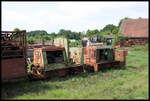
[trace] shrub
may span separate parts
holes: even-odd
[[[27,37],[27,43],[30,44],[34,44],[35,43],[34,38],[30,37]]]
[[[81,40],[78,40],[74,42],[69,42],[69,46],[72,47],[76,47],[81,45]]]
[[[125,37],[120,33],[118,33],[117,35],[116,33],[113,43],[113,45],[116,45],[116,41],[117,43],[119,41],[121,45],[126,41]]]

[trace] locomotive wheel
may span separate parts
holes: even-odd
[[[41,79],[45,78],[45,75],[44,70],[41,69],[37,67],[33,66],[31,68],[31,74],[29,76],[30,79]]]

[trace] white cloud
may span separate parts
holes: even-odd
[[[26,29],[27,31],[36,30],[45,30],[49,32],[58,32],[60,28],[61,29],[69,29],[73,31],[85,31],[88,29],[99,29],[103,28],[106,24],[113,24],[117,25],[120,19],[127,16],[137,18],[141,16],[147,18],[148,16],[148,2],[22,2],[24,3],[19,2],[15,3],[7,2],[2,2],[2,30],[13,30],[14,27],[18,27],[21,29]]]

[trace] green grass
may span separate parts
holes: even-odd
[[[127,57],[127,60],[125,68],[121,69],[114,69],[108,70],[104,72],[81,73],[77,75],[62,77],[64,78],[56,78],[43,80],[35,81],[21,80],[2,84],[2,92],[1,97],[7,99],[148,99],[149,97],[148,90],[149,86],[148,77],[148,50],[144,50],[140,49],[136,50],[136,47],[131,47]]]

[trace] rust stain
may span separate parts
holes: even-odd
[[[65,48],[64,47],[51,45],[52,46],[42,47],[42,50],[47,51],[52,51],[61,50],[65,50]]]
[[[2,53],[1,51],[2,67],[2,80],[10,80],[15,78],[22,77],[27,75],[27,68],[25,67],[26,65],[26,34],[25,36],[26,32],[25,30],[23,31],[1,31],[1,44],[2,48],[1,46]]]

